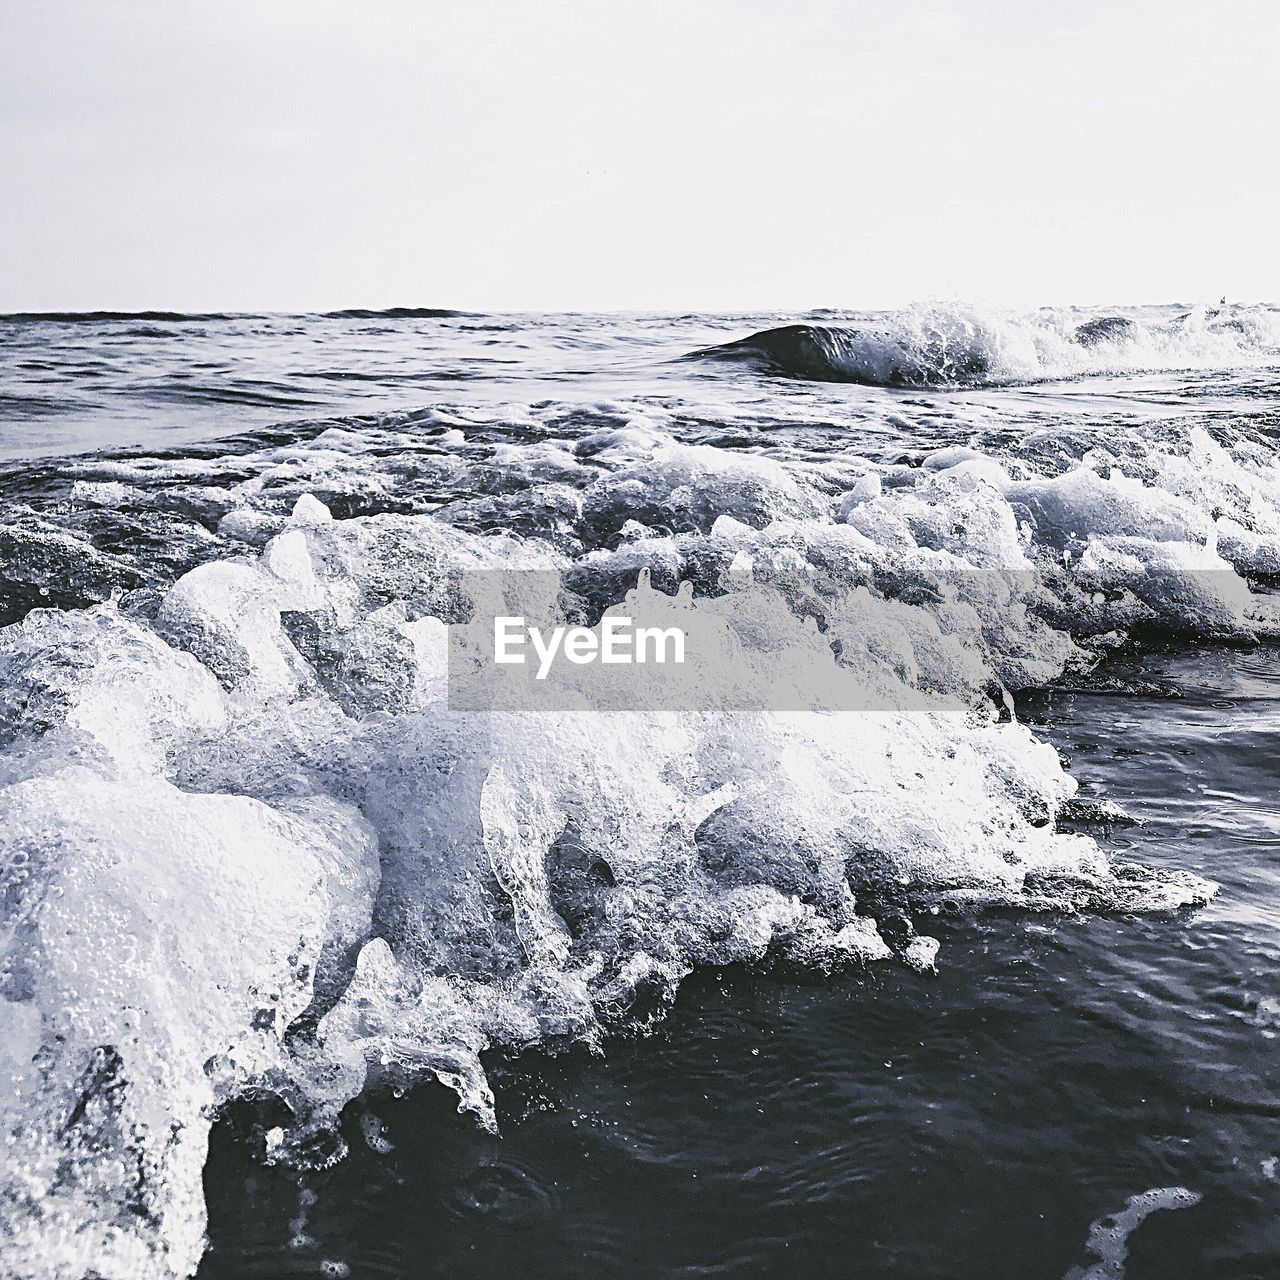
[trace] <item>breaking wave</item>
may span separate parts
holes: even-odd
[[[1124,458],[1096,449],[1055,467],[958,447],[934,451],[917,466],[852,459],[814,463],[677,441],[657,417],[615,415],[602,426],[477,447],[440,422],[430,457],[398,449],[392,430],[350,426],[245,456],[86,463],[65,503],[102,522],[132,511],[136,544],[156,513],[199,512],[189,546],[163,545],[142,570],[124,537],[108,552],[26,516],[5,568],[21,584],[13,624],[0,632],[0,849],[4,894],[0,1045],[13,1086],[0,1104],[8,1159],[0,1183],[2,1269],[11,1276],[173,1277],[192,1273],[204,1247],[201,1173],[212,1119],[230,1099],[271,1095],[291,1117],[268,1135],[268,1158],[307,1162],[341,1154],[334,1119],[362,1092],[437,1078],[487,1127],[496,1121],[482,1054],[532,1047],[600,1046],[613,1031],[651,1026],[699,965],[782,964],[820,973],[878,962],[932,968],[936,915],[993,906],[1036,911],[1171,911],[1207,901],[1215,886],[1184,870],[1112,861],[1092,838],[1058,827],[1077,787],[1054,751],[1016,719],[1014,692],[1087,672],[1142,627],[1239,642],[1278,631],[1273,601],[1249,584],[1280,571],[1280,474],[1267,451],[1195,428],[1176,442],[1133,443]],[[444,629],[470,612],[463,570],[553,572],[571,597],[598,609],[627,600],[708,612],[750,588],[761,607],[721,610],[751,641],[761,682],[804,662],[886,694],[879,710],[842,716],[820,702],[786,713],[710,704],[689,712],[461,713],[447,701]],[[382,509],[339,519],[317,496],[345,476]],[[33,608],[50,586],[72,583],[79,608]],[[434,510],[412,509],[410,495],[436,494]]]
[[[891,314],[881,322],[789,324],[696,352],[696,358],[745,362],[770,375],[800,379],[897,387],[1009,384],[1105,373],[1268,366],[1280,363],[1280,312],[1268,307],[1193,308],[1156,319],[1146,311],[1139,315],[1105,314],[1087,317],[1073,310],[1042,310],[1018,317],[953,306],[928,306]]]

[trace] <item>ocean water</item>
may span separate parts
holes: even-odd
[[[0,873],[5,911],[0,939],[0,1274],[17,1277],[470,1276],[1266,1277],[1280,1274],[1278,743],[1280,739],[1280,309],[1237,305],[988,312],[947,304],[896,313],[722,316],[501,316],[422,310],[295,316],[17,316],[0,319]],[[445,629],[471,617],[473,571],[557,581],[567,617],[658,603],[731,636],[740,668],[697,706],[470,711],[450,704]],[[846,686],[865,696],[858,712],[825,701]]]

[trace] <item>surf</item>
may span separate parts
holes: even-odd
[[[1092,375],[1195,368],[1261,367],[1280,362],[1280,324],[1274,311],[1262,307],[1196,308],[1159,319],[1110,313],[1082,316],[1075,308],[1014,313],[948,304],[927,304],[856,323],[799,323],[770,328],[690,353],[690,359],[748,365],[773,377],[900,388],[1010,385]]]

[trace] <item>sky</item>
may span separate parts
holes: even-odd
[[[395,305],[503,309],[752,309],[893,306],[937,298],[1015,305],[1231,299],[1280,301],[1280,167],[1274,158],[1280,111],[1280,8],[1270,0],[574,0],[0,0],[0,311],[73,309],[302,310]]]

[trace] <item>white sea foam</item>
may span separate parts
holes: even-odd
[[[1129,1197],[1123,1210],[1099,1219],[1091,1224],[1086,1248],[1098,1261],[1086,1268],[1073,1266],[1064,1280],[1124,1280],[1129,1237],[1152,1214],[1161,1210],[1179,1210],[1193,1207],[1201,1202],[1201,1193],[1179,1186],[1150,1189]]]
[[[961,449],[936,454],[922,466],[819,466],[677,443],[655,422],[626,421],[581,443],[520,456],[509,512],[558,511],[545,534],[478,532],[427,514],[337,518],[307,495],[271,529],[243,516],[247,551],[189,571],[145,610],[36,611],[0,635],[6,752],[0,772],[5,895],[0,1042],[14,1086],[4,1106],[4,1271],[21,1276],[168,1277],[192,1272],[203,1241],[200,1165],[217,1105],[256,1088],[280,1095],[296,1120],[272,1145],[286,1159],[367,1087],[438,1077],[487,1126],[496,1122],[482,1054],[529,1045],[601,1045],[612,1027],[650,1023],[697,966],[773,961],[821,971],[882,960],[931,967],[930,911],[966,904],[1049,910],[1164,910],[1204,901],[1214,886],[1177,870],[1112,865],[1090,837],[1058,831],[1054,818],[1076,789],[1054,750],[1010,716],[1009,691],[1083,669],[1138,623],[1233,639],[1275,627],[1268,605],[1239,574],[1280,563],[1280,520],[1270,459],[1197,430],[1132,460],[1095,451],[1055,471]],[[584,608],[616,606],[629,590],[756,638],[734,680],[766,688],[782,674],[811,701],[745,710],[733,688],[691,710],[469,714],[447,704],[444,626],[470,616],[469,574],[529,569],[530,592],[549,574]],[[834,715],[798,673],[881,691],[876,711]],[[698,585],[694,598],[656,598],[683,579]]]

